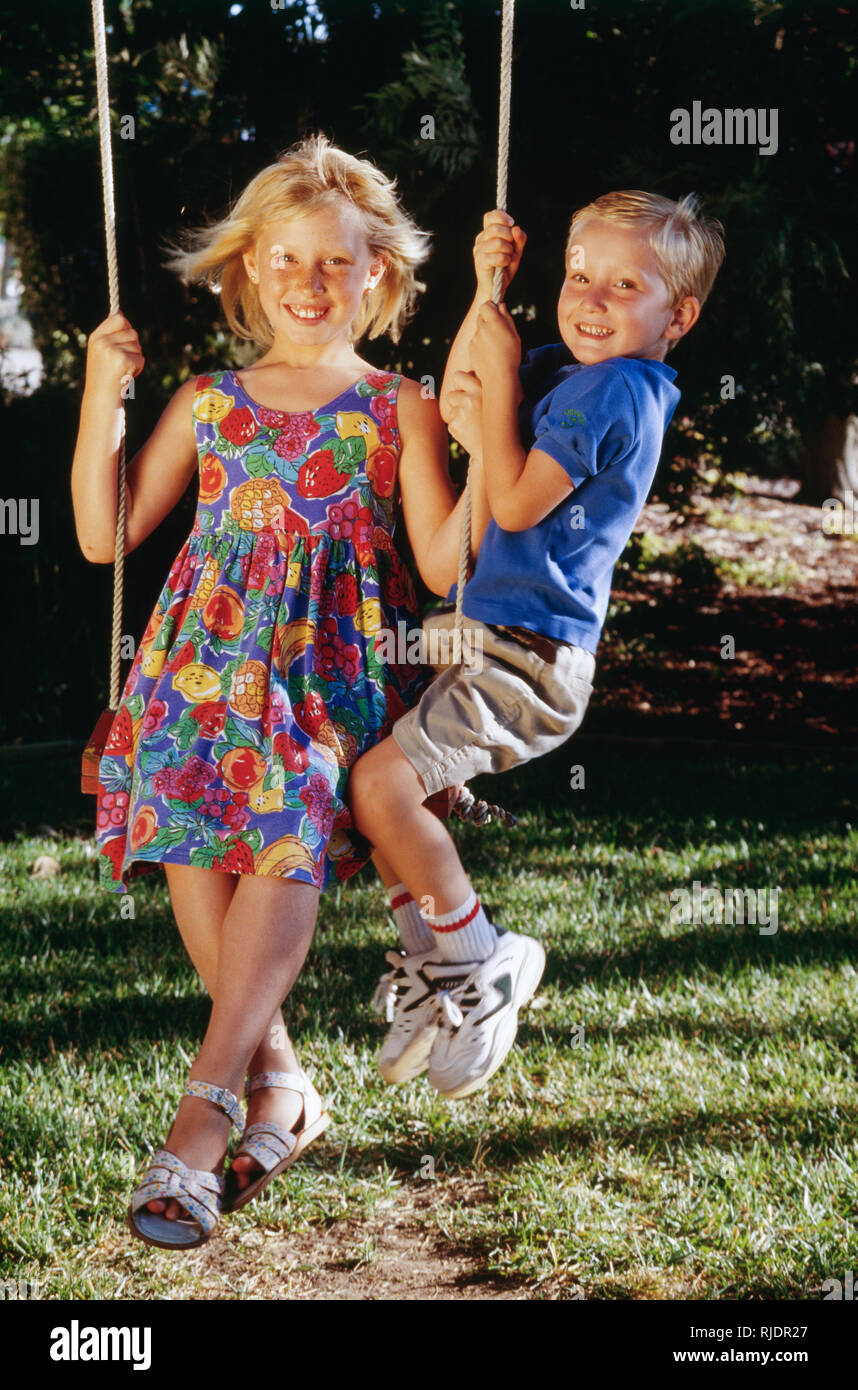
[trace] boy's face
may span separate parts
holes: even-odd
[[[621,226],[591,217],[576,232],[574,247],[581,249],[567,253],[567,272],[558,303],[558,323],[562,339],[578,362],[589,365],[620,356],[664,360],[669,344],[685,334],[699,315],[700,303],[691,295],[673,308],[669,302],[669,292],[654,255],[646,242],[646,228]]]

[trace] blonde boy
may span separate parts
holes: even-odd
[[[696,322],[725,254],[719,224],[699,216],[693,194],[676,202],[642,191],[605,194],[574,214],[567,243],[566,274],[558,302],[559,343],[530,351],[524,363],[514,321],[505,306],[491,303],[494,268],[503,268],[506,287],[517,270],[526,237],[505,212],[488,212],[474,248],[477,294],[451,350],[441,394],[441,410],[454,435],[477,461],[477,487],[485,489],[492,516],[463,596],[464,617],[481,637],[482,660],[448,669],[395,725],[391,737],[369,750],[351,770],[350,797],[357,826],[383,854],[400,881],[388,886],[406,954],[388,954],[393,967],[379,991],[393,1020],[378,1062],[386,1080],[405,1080],[428,1067],[430,1083],[448,1097],[461,1097],[483,1085],[504,1060],[515,1038],[518,1009],[533,995],[544,968],[543,947],[530,936],[496,932],[481,908],[445,826],[423,804],[427,796],[481,773],[502,771],[558,747],[580,726],[592,691],[597,647],[606,614],[612,574],[650,490],[664,435],[680,395],[665,356]],[[428,918],[416,909],[429,899]]]

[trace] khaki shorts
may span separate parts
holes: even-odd
[[[428,796],[480,774],[501,772],[547,753],[564,743],[580,727],[592,693],[596,658],[581,647],[525,633],[519,639],[505,631],[465,617],[464,663],[445,669],[423,694],[418,704],[393,724],[393,737],[422,780]],[[453,613],[432,614],[424,621],[424,632],[453,625]]]

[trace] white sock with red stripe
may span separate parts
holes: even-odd
[[[407,955],[416,954],[432,950],[435,945],[435,937],[428,922],[422,915],[417,904],[403,883],[397,883],[387,889],[390,905],[400,936],[403,948]]]
[[[481,961],[492,955],[497,947],[498,935],[486,916],[478,899],[472,890],[464,904],[456,910],[446,914],[436,915],[427,919],[432,929],[439,956],[448,962]]]

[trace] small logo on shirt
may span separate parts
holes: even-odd
[[[560,421],[561,427],[569,428],[586,423],[585,417],[579,410],[568,408],[564,410]]]

